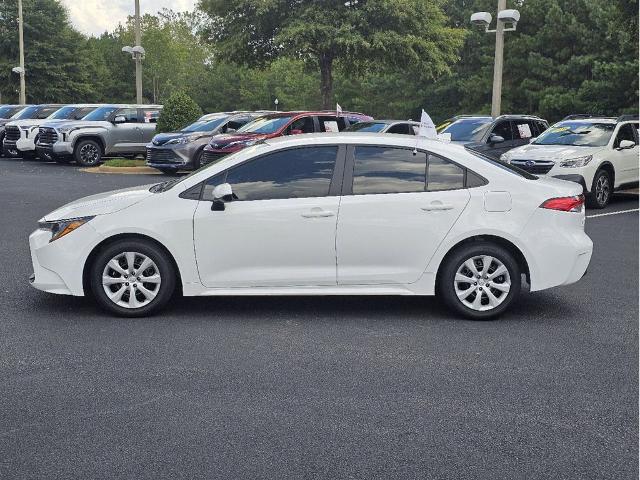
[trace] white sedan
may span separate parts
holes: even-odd
[[[531,292],[574,283],[584,275],[592,255],[592,242],[584,231],[584,201],[581,185],[551,178],[540,178],[473,153],[460,146],[411,136],[350,133],[293,136],[264,141],[186,176],[171,181],[91,196],[61,207],[40,220],[38,229],[29,237],[34,273],[29,281],[36,288],[51,293],[81,296],[90,294],[107,310],[121,316],[143,316],[162,308],[176,292],[188,296],[245,295],[438,295],[459,315],[482,320],[500,314],[518,298],[524,276]]]

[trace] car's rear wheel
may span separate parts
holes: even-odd
[[[146,316],[164,307],[174,293],[176,281],[176,273],[172,261],[162,249],[152,243],[139,240],[123,240],[108,246],[97,255],[91,269],[91,291],[101,307],[119,316],[132,317]]]
[[[508,250],[499,245],[486,242],[479,242],[460,247],[447,257],[438,278],[437,293],[449,307],[467,318],[481,320],[496,317],[505,311],[519,295],[521,288],[521,272],[517,262]]]
[[[591,208],[601,209],[606,207],[610,201],[613,188],[610,174],[605,170],[598,170],[595,175],[593,181],[590,193],[587,196],[587,206]]]
[[[83,166],[88,167],[99,165],[102,159],[102,148],[100,144],[94,140],[89,139],[78,142],[74,150],[74,158],[77,163]]]

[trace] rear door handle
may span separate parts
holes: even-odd
[[[302,217],[307,218],[318,218],[331,217],[335,216],[335,213],[331,211],[328,211],[318,207],[313,207],[309,212],[305,213],[302,214]]]
[[[455,207],[454,206],[450,204],[435,203],[425,207],[420,208],[424,211],[440,211],[451,210]]]

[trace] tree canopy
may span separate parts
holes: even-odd
[[[379,118],[418,118],[422,107],[437,121],[459,113],[489,113],[495,37],[470,25],[469,18],[473,11],[495,12],[495,0],[241,0],[201,0],[195,12],[177,13],[168,10],[142,17],[142,42],[147,54],[143,62],[143,96],[147,102],[165,103],[178,89],[191,97],[205,111],[245,109],[272,109],[277,97],[280,109],[302,109],[333,108],[337,100],[345,109],[365,112]],[[613,115],[638,111],[638,0],[508,0],[508,8],[518,8],[522,15],[516,31],[505,34],[505,58],[503,82],[503,112],[537,114],[553,122],[569,113],[583,112]],[[66,10],[57,0],[24,0],[27,102],[133,102],[135,98],[134,63],[121,47],[133,44],[133,18],[99,37],[87,37],[73,28]],[[0,5],[0,103],[17,103],[19,79],[11,70],[18,62],[17,0],[1,0]]]

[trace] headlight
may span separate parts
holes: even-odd
[[[96,216],[90,216],[78,218],[68,219],[49,222],[40,222],[38,225],[40,229],[46,230],[50,231],[52,235],[50,241],[50,243],[72,232],[94,218]]]
[[[559,165],[560,167],[571,168],[577,168],[586,166],[592,159],[592,155],[587,156],[583,156],[564,160],[562,160]]]
[[[259,141],[257,140],[241,140],[243,141],[238,141],[232,142],[223,147],[224,148],[236,146],[238,145],[249,146],[253,145]]]
[[[168,141],[164,144],[169,145],[173,145],[184,144],[192,142],[196,138],[188,137],[179,137],[181,138],[176,138]]]

